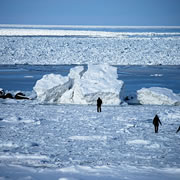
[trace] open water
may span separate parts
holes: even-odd
[[[134,94],[139,89],[146,87],[163,87],[171,89],[176,93],[180,93],[180,66],[117,66],[118,79],[123,80],[124,82],[124,91],[125,95]],[[75,67],[77,65],[0,65],[0,88],[11,91],[12,90],[17,91],[15,90],[26,91],[32,91],[35,84],[37,80],[41,79],[43,75],[52,73],[56,74],[60,74],[63,76],[67,76],[71,68]],[[87,65],[83,65],[86,69],[87,69]]]

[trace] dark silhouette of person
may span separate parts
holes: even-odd
[[[101,112],[101,109],[102,101],[100,97],[98,97],[97,102],[97,112]]]
[[[180,125],[176,132],[177,134],[180,130]]]
[[[159,122],[162,126],[162,124],[157,114],[156,114],[153,120],[154,127],[155,129],[155,133],[158,133]]]

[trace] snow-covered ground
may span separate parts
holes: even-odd
[[[100,30],[96,28],[90,30],[82,27],[77,30],[69,29],[65,30],[45,29],[32,29],[4,28],[0,27],[0,64],[85,64],[92,63],[96,64],[103,63],[108,63],[114,65],[157,65],[161,64],[166,65],[180,65],[180,28],[176,28],[176,31],[172,32],[167,28],[165,28],[159,32],[155,32],[150,28],[147,32],[143,32],[143,29],[139,28],[134,32],[125,32],[121,29],[117,32],[113,32],[113,28],[110,29]]]
[[[59,180],[90,179],[133,179],[142,180],[149,179],[178,180],[180,176],[180,158],[179,154],[180,142],[180,134],[175,132],[179,126],[180,106],[151,106],[147,105],[135,106],[102,106],[102,113],[96,113],[96,106],[78,105],[40,105],[30,101],[2,100],[0,111],[0,128],[1,132],[0,139],[0,179],[55,179]],[[159,127],[159,133],[155,135],[152,120],[157,112],[163,125]]]
[[[177,31],[172,31],[164,27],[156,32],[145,28],[126,31],[115,27],[107,30],[102,27],[79,27],[75,30],[71,27],[57,28],[41,27],[7,26],[0,25],[0,61],[1,67],[0,88],[6,87],[5,91],[15,94],[17,90],[27,91],[26,95],[34,100],[0,99],[0,180],[38,180],[81,180],[94,180],[98,179],[103,180],[179,180],[180,174],[180,158],[179,154],[180,144],[180,133],[175,133],[180,124],[180,106],[176,103],[168,103],[176,105],[164,105],[165,101],[171,102],[174,98],[179,99],[178,72],[179,66],[166,67],[162,66],[151,67],[139,66],[133,68],[125,67],[118,67],[118,76],[112,71],[97,73],[93,67],[90,72],[76,73],[81,71],[81,66],[76,66],[74,71],[67,72],[71,67],[44,66],[48,64],[72,64],[80,64],[102,64],[106,63],[114,65],[180,65],[180,42],[179,27],[176,27]],[[103,81],[102,85],[106,84],[106,90],[110,89],[106,80],[110,77],[114,80],[108,83],[115,88],[112,83],[124,78],[126,95],[144,87],[148,88],[148,95],[144,89],[138,92],[143,102],[149,100],[143,105],[129,105],[123,102],[119,105],[102,105],[102,113],[97,113],[96,105],[60,104],[47,104],[47,102],[40,102],[32,90],[37,80],[50,73],[55,73],[51,76],[57,79],[52,78],[44,85],[39,87],[46,88],[53,84],[53,80],[59,85],[58,81],[67,78],[74,79],[73,85],[78,85],[79,78],[86,74],[83,82],[79,88],[83,85],[88,95],[93,86]],[[157,113],[163,125],[159,127],[159,133],[155,135],[152,121]],[[157,102],[158,97],[163,103],[159,105],[144,105],[150,102]],[[32,64],[32,66],[26,65],[2,66],[6,64]],[[165,87],[175,90],[176,95],[170,90],[164,90]],[[65,77],[58,76],[60,70]],[[68,86],[75,93],[74,87]],[[36,64],[41,64],[41,66],[33,66]],[[66,93],[65,100],[69,97]],[[153,84],[154,88],[149,88]]]

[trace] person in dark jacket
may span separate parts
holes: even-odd
[[[100,97],[98,97],[97,102],[97,112],[101,112],[101,109],[102,101]]]
[[[180,125],[176,132],[177,134],[180,130]]]
[[[154,127],[155,129],[155,133],[158,133],[158,128],[160,123],[162,126],[162,124],[157,114],[156,114],[153,120]]]

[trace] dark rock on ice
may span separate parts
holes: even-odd
[[[4,97],[6,100],[6,98],[13,99],[13,95],[11,93],[7,93]]]
[[[20,92],[15,95],[15,99],[30,99],[24,95],[26,94],[24,94]]]
[[[5,94],[5,92],[1,87],[0,89],[0,98],[4,98]]]

